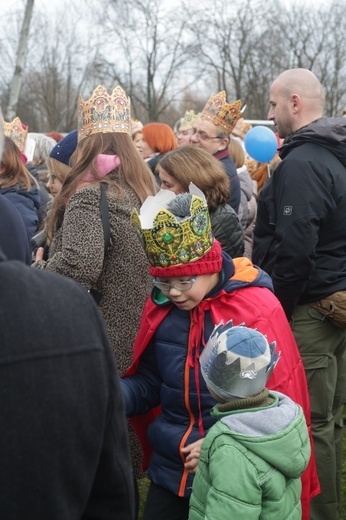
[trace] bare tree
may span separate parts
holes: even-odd
[[[131,98],[134,116],[145,122],[162,120],[172,125],[181,117],[186,109],[201,110],[211,93],[225,89],[229,100],[240,98],[247,107],[245,118],[263,119],[267,115],[270,84],[279,73],[290,67],[303,67],[311,69],[319,78],[326,89],[326,115],[340,115],[342,107],[346,104],[346,19],[344,15],[346,0],[331,0],[331,3],[303,5],[299,1],[287,3],[280,0],[202,0],[192,3],[188,0],[178,0],[173,4],[167,0],[85,0],[82,11],[79,4],[70,2],[62,13],[57,10],[53,18],[49,12],[40,12],[36,5],[26,50],[25,69],[21,68],[22,86],[16,113],[35,131],[59,130],[68,131],[76,126],[78,93],[88,97],[99,82],[111,90],[117,84],[121,84]],[[20,32],[23,13],[16,13],[13,6],[11,17],[6,15],[0,18],[0,92],[4,114],[9,96],[12,74],[18,52],[16,35]],[[22,0],[23,8],[35,0]],[[64,18],[64,26],[58,24]]]
[[[26,3],[25,12],[22,27],[20,34],[17,53],[15,69],[10,89],[9,100],[6,115],[7,120],[11,120],[16,116],[17,108],[21,87],[28,40],[30,27],[34,4],[34,0],[27,0]]]
[[[98,44],[91,28],[86,33],[85,28],[89,26],[79,17],[80,23],[77,29],[73,18],[74,8],[71,4],[69,12],[70,16],[66,18],[63,26],[60,21],[63,13],[52,18],[46,11],[39,12],[33,21],[34,32],[29,45],[26,67],[25,80],[18,106],[22,115],[29,125],[31,131],[54,131],[67,132],[77,127],[77,111],[78,97],[80,93],[88,92],[89,85],[98,81],[97,59],[98,53]]]
[[[340,105],[345,98],[345,81],[346,65],[343,59],[346,53],[345,24],[343,12],[346,7],[346,0],[335,0],[330,4],[317,7],[296,2],[288,4],[283,2],[270,0],[236,0],[226,3],[221,0],[204,1],[200,0],[198,6],[194,5],[189,14],[190,26],[198,42],[197,53],[198,62],[204,65],[206,83],[213,85],[213,91],[226,90],[230,99],[241,98],[247,105],[246,115],[250,118],[265,118],[268,111],[268,97],[270,84],[279,73],[288,68],[299,67],[307,68],[314,71],[326,88],[327,96],[326,112],[330,115],[340,113]]]
[[[248,0],[244,1],[236,0],[231,3],[226,3],[221,0],[213,0],[208,2],[200,2],[197,9],[193,8],[189,14],[190,22],[190,30],[194,33],[198,43],[196,58],[204,65],[205,74],[209,79],[213,78],[214,91],[226,90],[228,99],[241,99],[252,111],[252,115],[260,116],[264,108],[260,105],[253,106],[252,102],[256,99],[259,89],[268,86],[261,84],[256,87],[252,80],[260,75],[263,70],[268,71],[268,64],[263,68],[263,56],[265,49],[271,53],[266,59],[270,62],[274,52],[270,46],[266,49],[266,40],[270,35],[267,24],[262,22],[270,16],[271,8],[271,2]]]
[[[185,29],[187,21],[185,16],[177,17],[177,11],[159,0],[130,0],[126,3],[113,0],[106,0],[107,15],[102,17],[102,31],[107,34],[108,44],[104,50],[104,63],[113,81],[122,84],[131,98],[134,110],[134,116],[141,112],[146,120],[157,121],[164,113],[166,120],[169,107],[181,97],[184,90],[193,83],[194,78],[190,77],[186,80],[184,76],[184,66],[189,58],[190,46]]]

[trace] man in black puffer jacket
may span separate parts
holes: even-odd
[[[343,399],[346,391],[345,374],[346,331],[310,305],[327,297],[332,301],[335,293],[346,289],[346,118],[323,118],[325,96],[323,87],[315,75],[307,69],[293,69],[282,72],[271,86],[269,119],[273,120],[280,138],[286,138],[279,154],[282,160],[260,193],[254,238],[253,261],[271,275],[276,295],[280,300],[292,327],[306,371],[311,403],[312,427],[318,472],[322,491],[320,495],[314,498],[311,505],[311,520],[337,520],[340,497],[342,449],[342,421]]]

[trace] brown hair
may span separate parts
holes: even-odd
[[[2,153],[1,164],[4,170],[0,173],[1,187],[9,187],[17,185],[29,192],[34,185],[39,190],[39,185],[36,180],[24,166],[21,153],[14,141],[5,135],[4,140],[3,155]]]
[[[244,165],[245,161],[245,153],[243,148],[241,144],[237,139],[232,138],[230,139],[229,148],[228,146],[229,153],[233,160],[237,169],[242,167]]]
[[[83,179],[87,171],[91,173],[94,178],[94,182],[101,181],[96,168],[96,159],[99,154],[117,155],[120,160],[120,164],[117,170],[118,177],[124,180],[135,192],[142,203],[150,195],[154,195],[157,191],[157,185],[151,171],[140,156],[133,144],[130,136],[124,133],[97,133],[84,138],[79,142],[75,151],[71,157],[71,171],[66,178],[60,192],[55,198],[52,205],[52,210],[47,220],[47,237],[49,242],[52,238],[55,230],[59,228],[62,223],[66,205],[71,196],[83,185],[84,181]],[[101,180],[116,187],[119,198],[124,196],[122,188],[113,180],[107,175]]]
[[[202,149],[198,148],[193,145],[186,145],[168,153],[160,160],[158,167],[164,170],[181,184],[185,192],[189,192],[189,186],[190,182],[196,185],[205,195],[209,209],[214,210],[220,205],[229,203],[230,190],[229,181],[224,169],[220,162],[209,153]]]
[[[166,153],[177,148],[177,143],[175,135],[173,131],[168,124],[161,123],[149,123],[143,126],[142,130],[143,138],[154,151],[156,153]]]

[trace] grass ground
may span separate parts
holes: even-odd
[[[340,509],[340,513],[339,520],[346,520],[346,433],[345,431],[343,446],[343,458],[342,481],[342,495]],[[139,480],[140,505],[139,515],[138,520],[141,520],[144,508],[145,499],[148,488],[149,483],[148,479],[144,478]],[[345,426],[346,424],[346,405],[344,408]]]
[[[147,478],[143,478],[138,480],[139,493],[140,497],[139,512],[138,520],[141,520],[143,515],[145,500],[149,484],[149,480]]]

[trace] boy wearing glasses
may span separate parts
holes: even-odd
[[[269,381],[269,388],[284,392],[302,406],[309,425],[310,409],[304,370],[291,330],[279,302],[273,294],[270,277],[243,258],[233,260],[221,250],[220,244],[212,237],[208,211],[204,196],[196,187],[192,186],[189,194],[176,195],[166,189],[146,200],[139,215],[133,212],[133,221],[150,262],[150,272],[154,278],[154,287],[144,309],[140,329],[135,342],[133,364],[121,382],[127,415],[132,417],[133,424],[142,443],[144,454],[144,465],[149,464],[150,485],[143,520],[162,518],[166,520],[187,519],[193,478],[197,466],[201,443],[214,422],[209,412],[216,402],[209,392],[201,374],[198,360],[215,325],[232,320],[234,325],[244,324],[265,334],[270,342],[277,338],[277,349],[281,351],[280,365]],[[309,499],[319,489],[313,458],[302,480],[303,488],[302,503],[307,520]]]

